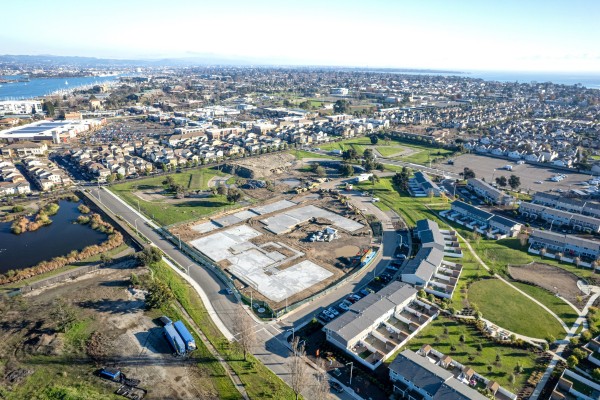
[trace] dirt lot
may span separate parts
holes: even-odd
[[[306,254],[278,267],[281,270],[306,260],[311,261],[333,273],[334,275],[315,285],[287,299],[290,305],[322,290],[341,279],[354,270],[360,265],[357,254],[369,248],[371,243],[371,236],[367,233],[371,229],[363,216],[349,213],[342,203],[327,193],[316,199],[315,193],[308,193],[294,197],[292,201],[301,203],[295,206],[284,210],[262,215],[205,233],[200,233],[190,228],[197,224],[207,222],[203,220],[176,227],[171,229],[172,233],[181,235],[181,239],[187,242],[241,225],[245,224],[260,232],[261,236],[250,239],[251,243],[260,244],[271,242],[280,242]],[[349,233],[340,228],[338,232],[341,237],[330,242],[312,242],[308,240],[312,233],[333,225],[331,221],[322,218],[297,225],[290,231],[276,235],[264,229],[264,224],[260,221],[265,219],[296,208],[304,207],[310,205],[314,205],[337,213],[347,218],[363,224],[364,228]],[[260,300],[265,301],[274,309],[285,307],[285,302],[274,303],[255,291],[254,298]],[[242,288],[247,287],[245,283],[232,277],[237,287]],[[226,270],[229,262],[225,259],[220,266]]]
[[[577,297],[584,295],[577,286],[578,277],[572,273],[560,268],[548,264],[538,263],[534,263],[529,265],[520,267],[508,266],[510,276],[515,279],[535,284],[553,293],[558,293],[574,304]]]
[[[50,393],[78,395],[70,398],[124,398],[113,394],[119,385],[99,378],[94,374],[103,366],[111,366],[121,369],[128,377],[141,380],[140,387],[148,390],[147,398],[166,399],[187,399],[191,398],[212,399],[217,398],[210,379],[199,367],[193,356],[189,358],[173,358],[171,350],[162,333],[162,329],[154,322],[159,313],[155,311],[145,311],[145,292],[130,287],[129,277],[133,271],[140,276],[149,272],[144,268],[138,268],[133,261],[127,261],[109,269],[102,269],[72,280],[3,301],[1,305],[3,311],[0,317],[0,357],[3,361],[0,371],[3,377],[14,371],[34,371],[31,376],[23,378],[17,383],[9,383],[6,398],[18,399],[29,398],[43,398]],[[57,317],[52,314],[59,299],[76,315],[76,320],[65,333],[56,325]]]
[[[264,177],[269,177],[273,175],[277,175],[294,167],[297,162],[295,156],[289,153],[279,153],[275,154],[267,154],[260,157],[254,157],[246,158],[230,162],[223,167],[223,171],[228,173],[237,175],[241,177],[256,179]]]

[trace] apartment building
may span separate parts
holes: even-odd
[[[575,256],[586,257],[592,259],[596,259],[600,253],[600,242],[569,235],[557,233],[549,231],[541,231],[536,229],[529,237],[529,242],[532,250],[538,250],[543,248],[552,250],[556,252],[561,252],[565,256]]]
[[[443,210],[440,214],[453,221],[491,237],[498,239],[517,236],[522,228],[522,224],[513,221],[507,218],[494,214],[488,212],[458,200],[452,203],[450,210]]]
[[[395,281],[376,293],[370,294],[349,307],[348,311],[323,327],[328,341],[344,350],[362,364],[373,370],[396,351],[424,326],[437,316],[439,309],[421,301],[417,298],[417,289],[406,283]]]
[[[538,192],[532,199],[532,203],[536,204],[540,204],[560,210],[564,210],[569,212],[592,216],[596,218],[600,218],[600,203],[590,201],[586,201],[574,198],[569,198],[542,192]]]
[[[553,226],[566,226],[571,227],[576,230],[588,230],[591,232],[600,232],[600,219],[590,216],[585,215],[543,206],[538,204],[530,203],[522,203],[519,208],[519,212],[524,216],[536,219],[539,218],[553,223]]]
[[[49,149],[45,143],[39,143],[25,142],[23,143],[15,143],[1,148],[2,156],[10,158],[15,157],[23,157],[31,155],[42,155]]]
[[[515,200],[514,196],[507,195],[504,192],[477,178],[470,178],[467,182],[467,188],[474,191],[477,194],[487,200],[494,203],[504,205],[509,205],[514,204]]]
[[[488,398],[460,381],[452,372],[446,369],[450,364],[451,360],[449,357],[436,363],[427,358],[407,349],[400,353],[389,366],[390,378],[392,380],[395,392],[410,400],[486,400]],[[465,375],[472,374],[471,368],[462,371]]]
[[[434,197],[440,196],[441,190],[437,184],[432,181],[428,174],[419,171],[414,173],[414,177],[410,179],[409,184],[411,193],[413,196],[420,197],[429,195],[430,192],[433,192]]]

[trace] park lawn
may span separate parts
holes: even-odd
[[[230,185],[231,184],[235,184],[235,183],[237,179],[235,176],[233,177],[229,177],[231,178],[227,179],[226,184]]]
[[[248,355],[249,362],[243,362],[243,354],[235,344],[229,344],[228,340],[221,333],[209,315],[198,293],[181,277],[169,266],[165,262],[161,261],[149,267],[155,272],[155,277],[166,283],[171,289],[176,298],[213,345],[240,378],[248,394],[251,399],[271,397],[275,394],[277,399],[288,400],[293,400],[295,397],[290,387],[252,355]],[[227,381],[231,382],[220,365],[214,365],[215,371]],[[232,393],[230,398],[239,398]],[[274,387],[273,394],[270,390]]]
[[[100,257],[102,253],[100,253],[84,259],[73,264],[67,265],[57,269],[16,282],[11,283],[0,286],[0,291],[6,290],[28,285],[32,283],[79,267],[90,264],[94,262],[100,261]],[[119,246],[109,251],[103,253],[113,256],[127,249],[129,245],[124,243]]]
[[[460,244],[463,251],[463,258],[459,259],[451,257],[445,257],[445,261],[457,263],[464,265],[456,287],[452,296],[450,306],[458,310],[465,308],[468,304],[466,299],[468,294],[467,289],[470,283],[475,281],[482,277],[489,277],[490,273],[476,260],[471,251],[466,246],[461,238],[458,238]]]
[[[470,367],[478,373],[488,379],[496,381],[503,387],[514,392],[523,385],[536,369],[536,357],[531,350],[497,345],[482,335],[474,326],[461,323],[440,315],[427,326],[407,344],[407,348],[415,352],[426,344],[455,360],[465,366]],[[509,377],[518,363],[524,366],[524,372],[520,375],[516,375],[515,385],[509,384]],[[500,366],[495,365],[497,353],[501,356]],[[398,353],[397,353],[385,361],[389,365]],[[460,337],[465,334],[465,343],[460,343]],[[478,344],[482,345],[482,350],[480,354],[477,348]],[[444,327],[448,328],[448,335],[444,335]],[[487,371],[488,365],[492,365],[492,372]],[[452,345],[456,346],[456,351],[451,350]],[[474,357],[471,362],[468,357]],[[436,337],[440,339],[436,344]]]
[[[559,339],[565,338],[566,333],[558,321],[541,307],[499,279],[487,279],[473,283],[468,290],[468,298],[471,305],[476,304],[478,309],[482,312],[484,318],[504,329],[533,338],[544,339],[550,334]]]
[[[450,150],[446,149],[431,149],[426,151],[422,151],[412,155],[404,157],[400,156],[398,157],[394,157],[395,160],[423,165],[429,164],[429,161],[433,161],[437,158],[444,156],[453,154],[454,152]]]
[[[396,154],[404,151],[404,149],[403,148],[395,147],[389,147],[377,146],[376,149],[383,157],[388,157],[394,154]]]
[[[290,152],[290,154],[294,155],[299,160],[301,160],[305,158],[318,158],[333,159],[336,157],[328,156],[316,153],[304,151],[305,150],[295,150]]]
[[[432,199],[411,197],[404,193],[400,194],[395,186],[392,182],[392,177],[382,177],[379,183],[375,184],[374,197],[378,197],[384,204],[401,215],[406,222],[411,227],[415,227],[418,220],[429,218],[439,223],[441,228],[447,226],[438,217],[423,205],[432,202],[439,202],[440,200],[436,198]],[[364,191],[371,191],[373,185],[369,182],[364,182],[353,185],[357,190]]]
[[[512,284],[547,307],[566,323],[569,328],[573,326],[578,316],[576,311],[564,301],[550,292],[542,288],[519,282],[512,282]]]

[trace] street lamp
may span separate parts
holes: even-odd
[[[178,235],[179,241],[179,245],[181,251],[181,243],[180,234],[176,233],[177,237]]]
[[[138,206],[138,212],[142,213],[141,212],[140,207],[139,200],[137,200]]]
[[[350,362],[344,365],[348,366],[346,365],[350,364],[351,365],[350,378],[349,385],[351,386],[352,377],[353,367],[353,362]]]
[[[139,218],[134,221],[135,227],[136,230],[139,235],[139,231],[137,227],[137,220],[141,219]]]
[[[190,264],[187,268],[188,277],[190,274],[189,273],[191,266],[195,265],[194,264]]]
[[[253,296],[252,291],[251,289],[246,289],[247,292],[249,290],[251,295],[251,309],[252,311],[253,303]]]
[[[290,329],[286,330],[289,331],[291,330],[292,332],[292,343],[294,342],[295,328]]]

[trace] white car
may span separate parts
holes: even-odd
[[[343,302],[339,304],[339,306],[341,309],[346,311],[350,309],[349,308],[348,305],[344,302]]]
[[[327,311],[335,316],[339,315],[339,312],[333,308],[331,306]]]
[[[534,183],[538,184],[542,184],[542,181],[537,181]]]

